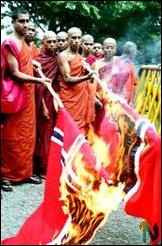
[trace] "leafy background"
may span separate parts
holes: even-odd
[[[139,51],[137,58],[137,62],[141,64],[156,64],[160,63],[161,51],[161,1],[101,1],[96,1],[1,1],[1,7],[8,6],[8,10],[1,14],[1,20],[6,16],[10,16],[11,11],[16,7],[23,7],[29,10],[31,18],[36,24],[40,28],[44,30],[47,29],[57,32],[61,30],[67,31],[69,27],[76,26],[82,29],[83,34],[88,33],[94,36],[96,42],[103,42],[104,39],[108,37],[112,37],[116,39],[118,43],[118,53],[121,53],[124,42],[130,40],[136,43]],[[2,24],[1,28],[6,28],[6,26]]]

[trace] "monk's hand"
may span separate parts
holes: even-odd
[[[46,77],[42,78],[39,79],[39,80],[41,84],[47,87],[48,85],[52,83],[52,80]]]
[[[95,73],[96,72],[92,71],[88,73],[88,78],[90,79],[94,79],[94,75]],[[92,80],[92,82],[93,82],[93,81]]]
[[[91,71],[91,67],[90,67],[89,63],[85,62],[87,61],[82,60],[82,65],[85,70],[89,72]]]
[[[50,119],[49,112],[50,111],[46,108],[48,107],[43,106],[43,115],[48,121]]]
[[[42,71],[41,63],[35,60],[32,60],[32,63],[35,69],[41,69]]]

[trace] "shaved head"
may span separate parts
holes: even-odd
[[[57,39],[63,39],[61,38],[67,39],[68,36],[67,32],[61,31],[62,32],[58,32],[57,35]]]
[[[58,52],[60,52],[68,48],[68,36],[67,32],[61,31],[59,32],[58,32],[56,36],[57,40],[57,46]]]
[[[68,38],[69,48],[74,52],[78,52],[79,49],[81,45],[81,41],[82,33],[81,29],[80,29],[77,27],[73,27],[69,29],[67,33],[68,33]]]
[[[69,29],[67,33],[68,33],[68,37],[74,34],[77,34],[82,35],[82,33],[81,29],[76,27],[73,27]]]
[[[57,49],[56,45],[57,47],[56,33],[52,31],[46,31],[43,36],[42,43],[41,41],[43,49],[43,50],[49,53],[54,54],[52,53],[56,52],[56,47]]]
[[[81,40],[83,41],[81,42],[89,42],[94,43],[94,39],[93,36],[89,35],[90,34],[86,34],[84,35],[83,35]]]
[[[124,46],[123,48],[123,52],[127,54],[136,54],[137,52],[137,47],[135,43],[130,41],[127,41]]]
[[[42,42],[43,40],[43,42],[50,38],[55,38],[56,40],[56,33],[52,31],[46,31],[43,36]]]
[[[28,30],[25,36],[25,40],[28,45],[30,46],[30,45],[34,40],[36,35],[36,31],[35,24],[33,22],[29,22],[28,25]]]
[[[107,45],[107,44],[116,46],[117,44],[115,39],[111,38],[108,38],[104,40],[103,45],[103,46]]]

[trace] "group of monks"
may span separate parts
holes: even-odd
[[[132,103],[136,79],[134,66],[131,58],[136,55],[137,49],[135,43],[128,41],[123,48],[123,54],[120,56],[115,56],[117,49],[117,44],[115,39],[111,38],[106,38],[103,43],[95,43],[92,35],[88,34],[82,35],[80,28],[74,27],[70,28],[67,32],[62,31],[58,33],[51,31],[45,31],[39,49],[35,46],[34,41],[36,32],[35,25],[30,22],[28,11],[22,8],[18,8],[12,14],[13,33],[7,38],[9,45],[4,46],[6,55],[1,63],[1,68],[6,71],[16,80],[22,83],[27,92],[28,104],[26,108],[14,114],[3,114],[1,118],[1,188],[5,191],[12,191],[14,183],[28,182],[36,184],[39,184],[46,173],[50,140],[53,128],[56,122],[57,114],[57,110],[54,104],[53,97],[50,93],[47,87],[47,83],[50,83],[55,91],[83,134],[88,138],[89,133],[95,125],[95,120],[97,116],[97,111],[102,108],[102,101],[104,93],[102,86],[98,84],[93,75],[96,74],[102,80],[103,84],[109,91],[122,97],[128,104]],[[18,49],[19,55],[19,60],[15,58],[13,50],[14,48]],[[89,64],[91,70],[85,69],[84,63]],[[40,78],[39,69],[43,72],[44,76]]]

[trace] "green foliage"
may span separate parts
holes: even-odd
[[[23,7],[29,10],[30,15],[33,21],[39,26],[42,24],[48,27],[47,28],[56,32],[62,30],[67,31],[70,27],[75,26],[80,27],[83,33],[91,33],[95,38],[95,42],[101,42],[108,37],[114,37],[119,43],[119,48],[125,41],[130,40],[136,42],[139,49],[144,49],[145,44],[153,42],[160,39],[161,32],[160,27],[161,4],[160,1],[89,1],[34,1],[1,1],[1,6],[4,7],[7,3],[10,10],[12,11],[14,7]],[[6,12],[1,14],[2,18],[10,13],[6,11]]]

